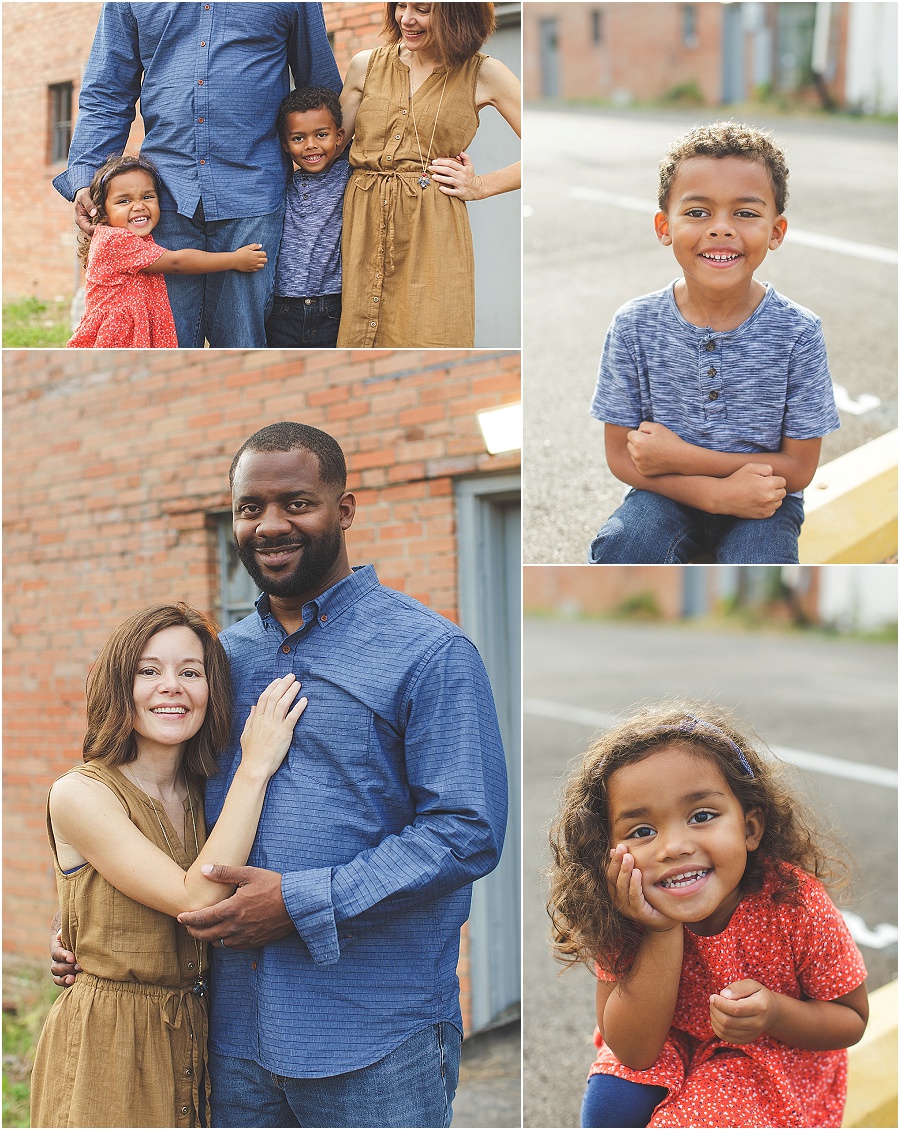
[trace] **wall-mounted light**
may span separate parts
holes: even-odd
[[[522,449],[523,423],[522,404],[520,402],[499,408],[477,413],[477,420],[482,433],[485,446],[490,455]]]

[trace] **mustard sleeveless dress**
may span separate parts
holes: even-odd
[[[209,1111],[206,1067],[207,1003],[191,991],[198,977],[197,943],[174,918],[142,905],[122,894],[88,864],[67,874],[60,869],[47,806],[47,826],[53,851],[65,947],[74,951],[82,970],[55,1002],[47,1018],[37,1047],[32,1078],[31,1123],[33,1127],[194,1127],[202,1125],[200,1110]],[[186,870],[196,857],[189,807],[185,802],[188,851],[163,810],[117,770],[92,762],[72,770],[101,781],[113,791],[138,829],[163,851],[171,855],[157,815],[162,821],[177,863]],[[191,793],[200,847],[206,838],[201,791],[194,786]],[[203,968],[208,967],[204,944],[200,945]]]
[[[475,334],[474,259],[466,202],[443,194],[434,180],[426,189],[417,184],[429,146],[434,131],[431,157],[454,157],[469,146],[480,124],[474,97],[479,71],[486,56],[479,54],[455,68],[438,67],[413,95],[418,146],[410,107],[409,68],[399,59],[399,45],[377,47],[370,57],[349,160],[353,170],[344,199],[342,252],[342,315],[337,344],[341,347],[473,347]]]

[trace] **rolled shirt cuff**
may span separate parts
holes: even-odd
[[[308,949],[315,965],[335,964],[340,959],[340,953],[334,907],[332,901],[332,868],[320,868],[305,871],[289,872],[282,875],[282,894],[286,908],[300,936]]]

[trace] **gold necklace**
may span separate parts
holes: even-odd
[[[410,108],[422,171],[422,176],[416,181],[424,190],[432,183],[427,172],[427,167],[430,163],[431,155],[438,119],[449,74],[449,69],[445,75],[438,106],[435,117],[433,129],[426,159],[423,157],[416,124],[410,71]]]
[[[197,977],[195,983],[192,987],[192,992],[199,997],[205,997],[208,986],[202,970],[202,953],[199,940],[194,938],[197,955]],[[176,863],[175,855],[154,800],[138,777],[133,766],[130,766],[131,773],[139,787],[149,800],[162,832],[170,854]],[[190,789],[185,773],[185,781],[195,843],[196,854],[199,855],[199,844],[196,825],[196,821]]]

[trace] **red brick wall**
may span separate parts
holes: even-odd
[[[74,255],[75,230],[71,205],[51,186],[52,178],[65,170],[65,162],[49,163],[50,109],[48,85],[70,81],[74,83],[73,112],[77,109],[78,92],[102,5],[94,2],[61,2],[37,3],[33,2],[3,3],[3,288],[4,300],[33,295],[46,300],[72,296],[80,280]],[[378,45],[382,8],[380,3],[332,2],[323,5],[327,29],[333,34],[335,54],[342,75],[353,53],[361,49]],[[137,150],[144,132],[139,118],[132,132],[128,148]]]
[[[694,81],[709,105],[718,101],[721,93],[721,4],[695,3],[697,46],[686,47],[682,34],[682,3],[560,3],[531,0],[524,5],[524,86],[526,99],[541,98],[540,21],[551,18],[557,22],[560,98],[614,100],[617,96],[635,101],[657,100],[682,83]],[[601,12],[602,36],[600,43],[593,42],[591,16],[594,10]]]
[[[525,612],[565,612],[581,614],[604,614],[614,611],[628,598],[651,593],[665,619],[676,619],[682,614],[683,566],[606,566],[600,569],[589,566],[526,566],[523,570],[523,605]]]
[[[457,573],[453,478],[518,468],[518,453],[492,457],[485,454],[474,412],[520,400],[519,353],[440,351],[265,351],[127,352],[123,351],[5,351],[4,356],[4,684],[4,949],[39,957],[46,952],[46,927],[56,901],[43,815],[47,789],[54,777],[80,759],[85,675],[106,635],[130,612],[159,600],[182,598],[216,614],[217,546],[207,516],[228,508],[227,471],[233,454],[247,436],[266,423],[290,418],[324,428],[342,443],[360,508],[348,538],[352,563],[374,562],[383,582],[404,591],[452,619],[457,615]]]

